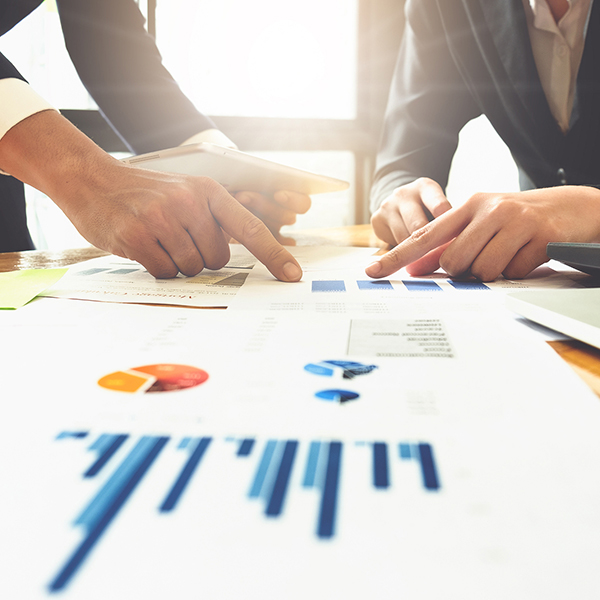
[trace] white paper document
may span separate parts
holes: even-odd
[[[206,269],[196,276],[192,277],[179,276],[172,279],[156,279],[151,275],[138,263],[115,256],[108,256],[90,260],[71,267],[66,275],[55,285],[41,295],[50,297],[125,303],[163,304],[198,307],[227,306],[245,281],[256,260],[242,245],[231,245],[231,259],[225,267],[217,271]]]
[[[112,302],[172,305],[198,307],[227,307],[243,285],[257,261],[246,248],[238,244],[230,244],[231,258],[225,267],[216,271],[207,269],[192,278],[180,275],[172,279],[156,279],[138,263],[115,256],[97,258],[73,266],[59,282],[40,295],[49,297]],[[325,267],[336,270],[354,268],[358,265],[366,266],[368,259],[376,250],[372,248],[311,247],[289,247],[290,251],[295,255],[307,274]],[[284,285],[273,277],[265,268],[268,279],[277,286]]]
[[[398,301],[390,314],[287,312],[264,309],[215,311],[108,303],[77,303],[41,298],[12,313],[0,313],[0,327],[10,354],[4,358],[3,417],[0,421],[0,472],[5,492],[0,495],[0,598],[116,599],[182,597],[273,599],[381,598],[487,600],[552,600],[597,598],[600,551],[600,435],[600,401],[548,346],[523,328],[499,303],[478,311],[458,310],[451,304]],[[338,280],[351,281],[340,267]],[[314,264],[313,279],[324,272]]]

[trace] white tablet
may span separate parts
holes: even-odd
[[[130,157],[122,160],[127,164],[152,170],[209,177],[217,181],[230,191],[252,191],[268,193],[283,190],[303,193],[309,195],[343,190],[349,187],[348,182],[283,165],[236,150],[209,143],[187,145]]]

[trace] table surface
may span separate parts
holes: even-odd
[[[37,268],[54,268],[66,266],[90,259],[106,255],[106,252],[91,246],[84,248],[55,251],[29,251],[10,253],[0,253],[0,272]],[[328,245],[374,247],[385,248],[385,244],[375,236],[369,224],[343,227],[295,231],[285,235],[293,238],[298,245]],[[600,397],[600,350],[575,340],[547,342],[559,354],[592,389]]]

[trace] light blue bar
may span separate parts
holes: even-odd
[[[411,447],[410,444],[404,443],[400,443],[399,446],[399,452],[400,458],[404,460],[413,458],[412,457]]]
[[[248,495],[251,498],[256,498],[260,497],[262,488],[275,450],[277,445],[277,440],[269,440],[266,445],[252,485]]]
[[[178,449],[186,449],[189,445],[191,441],[191,438],[189,437],[185,437],[183,438],[182,438],[178,446]]]
[[[442,289],[435,281],[429,280],[416,280],[402,280],[403,285],[404,284],[408,291],[425,292],[434,292],[442,291]]]
[[[315,485],[319,454],[321,446],[321,442],[317,441],[313,441],[310,445],[304,479],[302,485],[307,488],[312,487]]]
[[[56,440],[66,439],[70,438],[79,439],[87,437],[88,433],[89,432],[73,432],[65,431],[63,432],[62,432],[56,436]]]
[[[313,280],[312,285],[312,292],[345,292],[346,290],[345,284],[343,280]]]
[[[380,290],[389,291],[393,291],[394,288],[389,280],[357,280],[357,285],[359,290],[376,291]]]
[[[110,503],[127,482],[138,467],[145,459],[150,450],[156,442],[156,437],[143,436],[100,491],[76,520],[74,524],[86,526],[90,531],[104,515],[106,505]]]

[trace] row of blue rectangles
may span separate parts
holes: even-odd
[[[312,292],[346,292],[345,282],[342,280],[314,280],[312,283]],[[427,292],[438,291],[442,291],[441,286],[436,282],[432,280],[401,280],[405,287],[410,291],[423,291]],[[390,280],[356,280],[359,290],[386,290],[390,291],[394,289]],[[456,280],[448,279],[447,282],[458,290],[473,290],[478,291],[491,289],[481,282],[470,280]]]
[[[49,586],[50,592],[57,592],[65,588],[166,445],[170,438],[165,436],[143,436],[137,442],[75,522],[86,530],[84,539]],[[343,443],[338,441],[311,441],[302,482],[303,487],[319,489],[321,497],[316,534],[321,540],[334,537],[343,449]],[[296,440],[273,440],[266,441],[248,492],[249,499],[263,500],[265,504],[264,514],[268,517],[277,517],[282,514],[290,478],[300,443]],[[178,449],[186,451],[189,456],[158,509],[162,513],[173,512],[212,441],[211,437],[185,437],[178,443]],[[440,486],[432,448],[428,443],[410,444],[402,443],[398,445],[398,457],[403,460],[415,460],[420,464],[423,487],[429,491],[437,491]],[[105,467],[129,437],[127,434],[101,434],[88,448],[96,453],[96,458],[83,475],[86,479],[94,477]],[[372,485],[377,489],[385,489],[391,486],[388,444],[383,442],[370,443],[358,442],[357,445],[372,446]],[[256,445],[254,438],[228,440],[238,444],[235,455],[244,458],[250,456]],[[56,439],[86,439],[88,432],[62,432]]]

